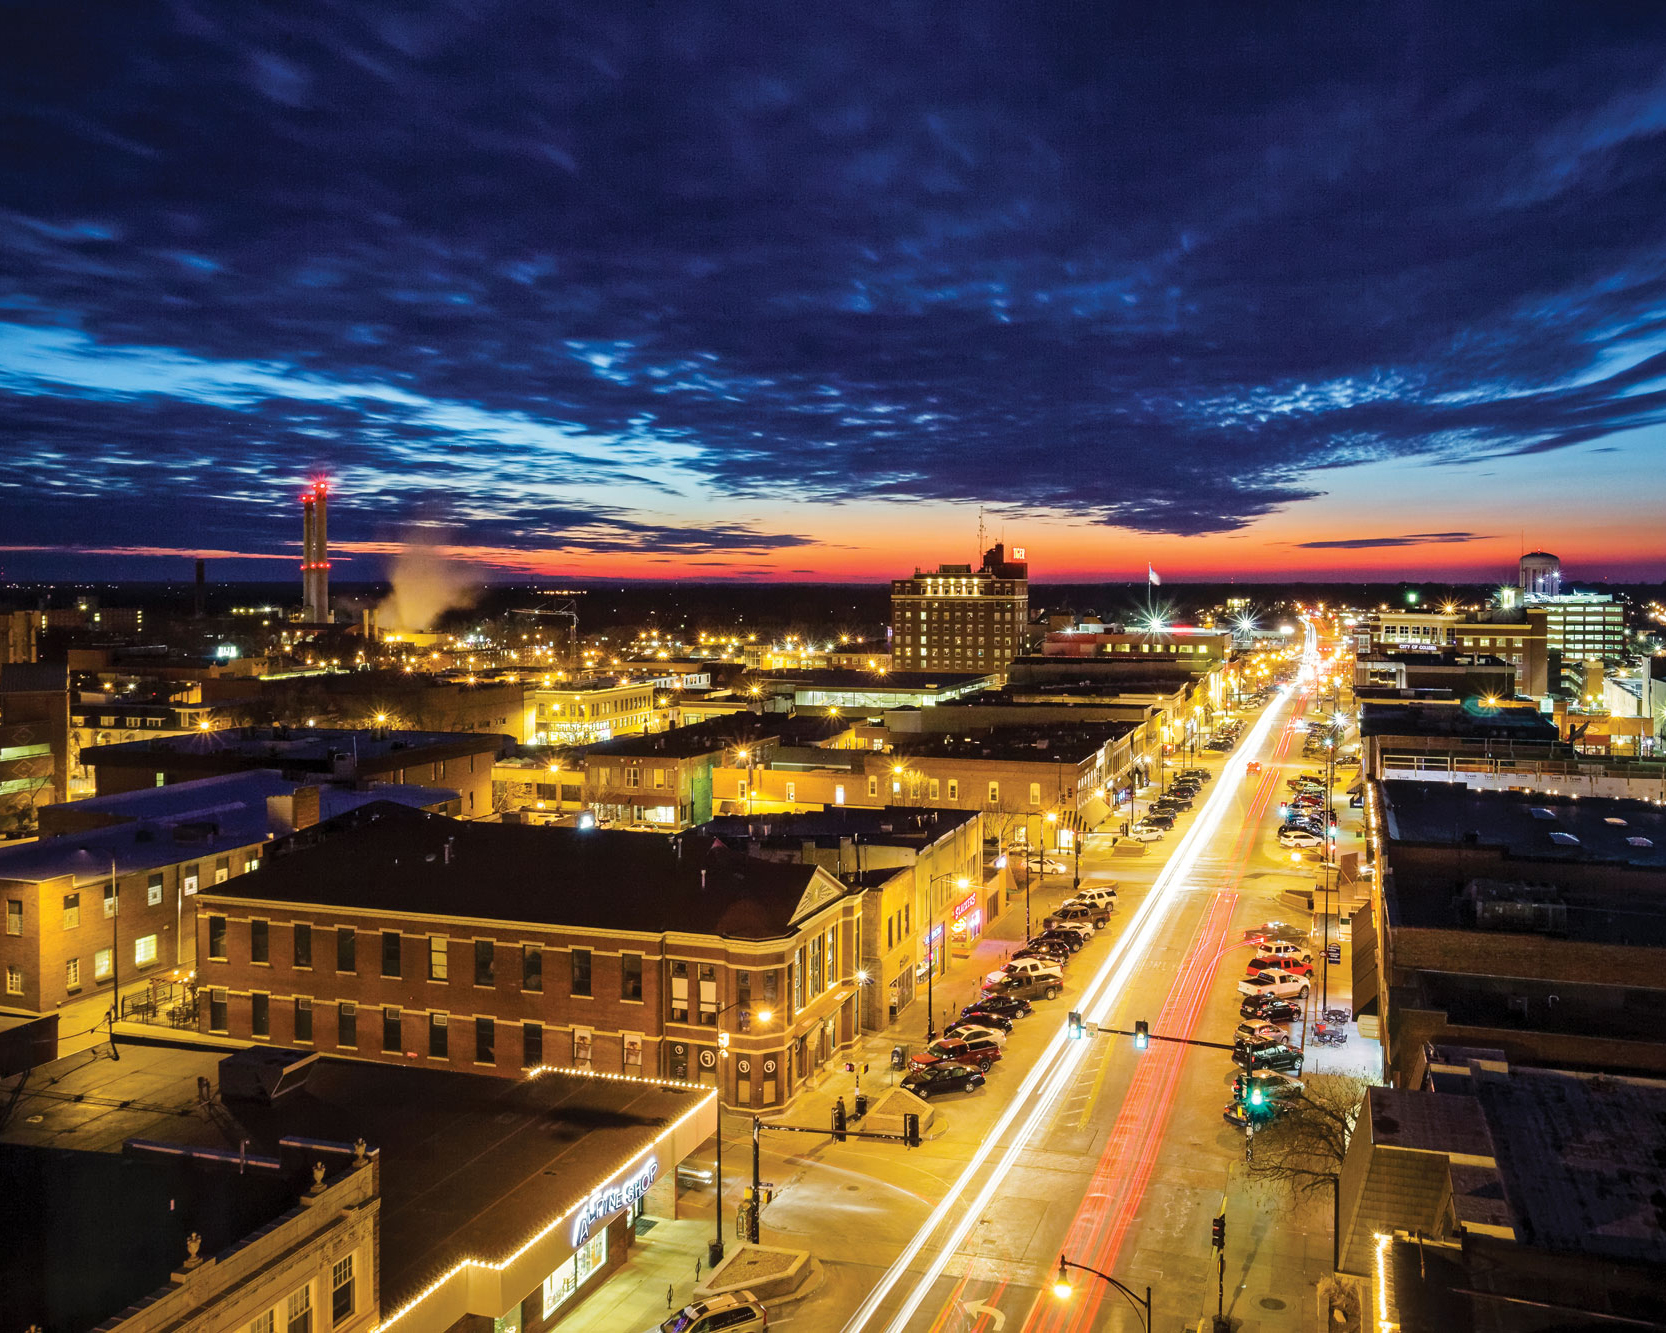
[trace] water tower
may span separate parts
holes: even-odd
[[[1560,563],[1558,557],[1547,552],[1537,551],[1524,554],[1519,561],[1519,586],[1524,597],[1554,597],[1560,594]]]

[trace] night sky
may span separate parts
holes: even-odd
[[[991,533],[1027,548],[1035,579],[1282,576],[1503,577],[1524,545],[1555,550],[1576,577],[1666,576],[1666,8],[1632,3],[1330,5],[538,3],[51,3],[0,11],[0,565],[7,577],[189,577],[188,556],[209,554],[216,577],[288,577],[298,556],[300,484],[328,473],[336,578],[373,577],[407,541],[437,545],[481,575],[873,579],[972,556],[980,505]]]

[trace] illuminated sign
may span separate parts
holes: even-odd
[[[1026,548],[1022,547],[1014,547],[1012,550],[1012,557],[1014,561],[1025,561],[1027,557],[1026,554]]]
[[[978,893],[974,891],[953,907],[952,914],[953,920],[957,922],[976,910],[978,906]]]
[[[574,1219],[572,1231],[572,1244],[576,1247],[583,1245],[596,1221],[635,1203],[644,1197],[657,1178],[658,1168],[657,1158],[651,1158],[632,1176],[621,1182],[603,1187],[592,1193]]]

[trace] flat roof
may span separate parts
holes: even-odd
[[[975,820],[980,812],[926,807],[889,806],[877,810],[834,806],[820,811],[785,814],[725,815],[701,825],[699,831],[725,842],[742,841],[797,843],[807,840],[857,838],[867,844],[922,847],[931,845]]]
[[[84,763],[147,767],[159,761],[181,767],[225,768],[235,766],[330,770],[335,755],[350,755],[358,765],[394,759],[418,764],[453,752],[461,754],[498,748],[513,742],[512,736],[496,733],[407,731],[374,729],[266,727],[227,728],[189,735],[148,738],[106,746],[85,747],[82,752]]]
[[[1555,724],[1533,708],[1518,706],[1489,708],[1468,704],[1450,704],[1431,701],[1360,702],[1360,735],[1364,736],[1406,735],[1525,741],[1553,743],[1560,740]]]
[[[825,689],[847,689],[865,692],[929,692],[942,689],[963,688],[980,680],[992,679],[994,672],[971,672],[888,670],[882,673],[846,668],[808,668],[761,671],[749,673],[758,679]]]
[[[133,1137],[237,1151],[240,1129],[250,1137],[250,1152],[278,1157],[278,1140],[292,1136],[350,1145],[360,1136],[379,1156],[381,1309],[391,1313],[464,1256],[501,1258],[590,1194],[710,1094],[682,1083],[593,1077],[557,1070],[513,1080],[462,1072],[321,1057],[303,1087],[271,1104],[240,1100],[205,1108],[198,1100],[198,1077],[218,1086],[223,1049],[122,1040],[120,1063],[75,1055],[38,1070],[21,1095],[2,1137],[5,1143],[112,1153]],[[0,1211],[46,1234],[61,1267],[79,1273],[89,1249],[65,1250],[37,1216],[9,1207]],[[144,1244],[125,1230],[105,1229],[106,1245]],[[172,1266],[184,1259],[183,1244],[168,1252]],[[99,1207],[89,1201],[84,1210],[95,1218]]]
[[[1457,846],[1468,844],[1503,848],[1509,856],[1526,861],[1607,864],[1666,870],[1666,808],[1646,800],[1487,790],[1442,782],[1389,781],[1382,783],[1386,832],[1391,842]]]
[[[663,731],[622,736],[585,746],[586,755],[641,757],[687,758],[772,738],[780,730],[775,722],[769,722],[761,715],[749,713],[731,713]]]
[[[1104,745],[1129,733],[1138,725],[1124,720],[997,727],[973,736],[950,733],[896,734],[895,751],[905,757],[948,757],[1046,763],[1078,763],[1097,753]]]
[[[256,871],[201,890],[204,897],[336,906],[451,918],[485,918],[579,928],[651,933],[684,932],[747,939],[772,939],[791,934],[793,922],[822,903],[811,893],[820,872],[813,866],[768,862],[735,854],[697,835],[481,823],[415,811],[381,802],[275,843]]]
[[[39,882],[70,874],[85,882],[108,880],[112,859],[120,875],[170,865],[261,842],[288,829],[274,827],[266,802],[268,798],[289,796],[306,784],[287,779],[274,770],[259,769],[73,802],[76,815],[91,812],[129,821],[84,832],[60,834],[25,843],[0,845],[0,880]],[[320,786],[320,819],[330,819],[372,802],[388,802],[419,809],[461,799],[455,790],[378,782],[361,789],[330,785]]]

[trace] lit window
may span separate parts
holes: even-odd
[[[24,987],[23,974],[20,968],[14,965],[8,965],[6,975],[6,992],[11,995],[22,995]]]
[[[157,960],[157,936],[153,934],[142,937],[135,941],[135,965],[140,968],[155,964]]]

